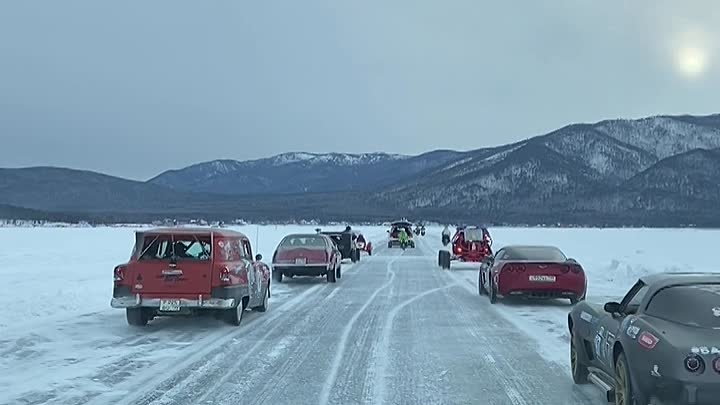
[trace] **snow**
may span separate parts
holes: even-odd
[[[256,381],[269,374],[282,383],[282,367],[289,352],[308,352],[326,332],[333,343],[330,350],[318,350],[319,356],[306,359],[325,371],[308,389],[320,395],[320,403],[334,402],[330,390],[349,378],[348,360],[361,358],[373,365],[368,394],[391,400],[395,395],[393,382],[400,367],[393,358],[412,355],[397,348],[396,335],[417,322],[437,325],[447,321],[436,317],[444,311],[458,322],[478,321],[477,326],[443,331],[442,336],[478,342],[496,338],[498,333],[513,333],[514,342],[530,339],[536,344],[529,347],[567,373],[567,315],[571,308],[567,301],[516,302],[504,300],[493,306],[477,294],[477,268],[470,264],[453,264],[452,271],[440,271],[435,264],[442,226],[433,226],[414,251],[382,251],[358,265],[343,264],[342,289],[322,283],[286,283],[274,286],[270,312],[263,314],[249,312],[245,317],[256,326],[244,329],[220,328],[213,319],[199,319],[193,322],[171,318],[157,319],[143,332],[126,326],[123,311],[109,308],[112,267],[127,260],[133,244],[133,228],[0,228],[0,278],[4,293],[0,295],[0,369],[14,371],[0,375],[0,404],[17,397],[35,403],[79,403],[76,398],[94,398],[93,403],[113,403],[122,396],[124,403],[140,403],[146,392],[136,392],[142,381],[146,390],[166,383],[168,363],[183,371],[160,403],[180,397],[210,381],[229,390],[243,390],[242,378]],[[720,231],[691,229],[601,229],[491,228],[495,249],[508,244],[554,244],[583,265],[589,279],[588,301],[600,303],[620,298],[639,276],[666,271],[716,271],[713,249]],[[247,235],[259,252],[268,258],[282,237],[294,232],[314,232],[315,225],[277,226],[231,226]],[[239,358],[254,358],[253,353],[265,351],[261,362],[251,373],[226,373],[226,356],[221,348],[236,346],[246,347]],[[516,359],[502,350],[480,354],[489,369],[503,370]],[[380,248],[385,240],[386,227],[355,227]],[[357,354],[361,337],[373,346],[373,353]],[[453,309],[440,305],[431,311],[427,303],[445,303],[450,300],[460,306]],[[417,358],[418,367],[435,367],[427,358]],[[312,311],[328,303],[339,312]],[[425,353],[446,360],[453,357],[441,351]],[[302,371],[305,357],[299,357],[291,364]],[[308,320],[298,319],[292,310],[299,308]],[[434,342],[432,329],[421,341]],[[495,332],[491,330],[497,319],[505,319]],[[511,384],[504,388],[509,394],[518,387]],[[311,325],[316,318],[328,324]],[[267,339],[276,339],[273,346],[266,346]],[[214,373],[205,381],[204,370]],[[373,337],[363,337],[369,327]],[[457,286],[468,290],[458,295]],[[451,362],[437,367],[453,367]]]

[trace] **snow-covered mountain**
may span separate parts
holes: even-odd
[[[329,153],[325,154],[298,152],[286,153],[268,158],[247,161],[221,160],[196,164],[183,169],[167,171],[150,180],[150,183],[178,190],[232,194],[263,193],[271,194],[284,193],[341,191],[360,191],[395,182],[401,179],[448,162],[461,153],[452,151],[436,151],[417,156],[410,156],[382,153],[349,154],[343,153]]]
[[[592,204],[592,210],[609,212],[626,205],[619,202],[626,193],[629,200],[642,188],[645,200],[653,198],[653,194],[678,192],[680,196],[695,197],[705,188],[708,198],[717,200],[712,191],[720,187],[720,173],[714,172],[714,149],[720,148],[720,115],[703,117],[676,117],[660,116],[637,120],[615,120],[589,124],[571,125],[545,135],[497,148],[467,152],[454,161],[425,173],[420,177],[396,184],[388,190],[377,193],[377,199],[392,202],[399,193],[404,196],[404,203],[409,209],[433,210],[438,208],[498,214],[521,212],[530,215],[546,212],[571,210],[581,205],[574,202],[581,200],[603,200],[604,196],[616,196],[600,205]],[[707,167],[707,174],[703,174],[703,167]]]

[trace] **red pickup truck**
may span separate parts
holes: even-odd
[[[189,315],[209,311],[233,325],[240,325],[244,311],[248,308],[262,312],[267,311],[270,294],[270,267],[263,263],[261,254],[254,257],[251,245],[245,234],[225,229],[203,228],[179,228],[150,229],[136,232],[135,245],[129,262],[115,267],[113,296],[110,307],[126,309],[127,322],[131,325],[144,326],[156,316]]]

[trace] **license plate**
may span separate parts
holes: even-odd
[[[529,277],[529,281],[536,282],[549,282],[551,283],[556,281],[556,276],[546,275],[530,275]]]
[[[160,306],[159,310],[161,311],[170,312],[175,312],[180,311],[180,300],[161,300],[160,302]]]
[[[296,258],[295,261],[296,264],[306,264],[306,258]]]

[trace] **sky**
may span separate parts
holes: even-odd
[[[439,148],[462,150],[498,145],[539,135],[571,123],[666,114],[707,114],[720,112],[720,40],[720,4],[715,0],[552,0],[432,0],[307,0],[121,1],[91,0],[0,1],[0,167],[51,165],[91,170],[144,181],[166,170],[215,159],[255,159],[289,151],[362,153],[379,151],[412,155]]]

